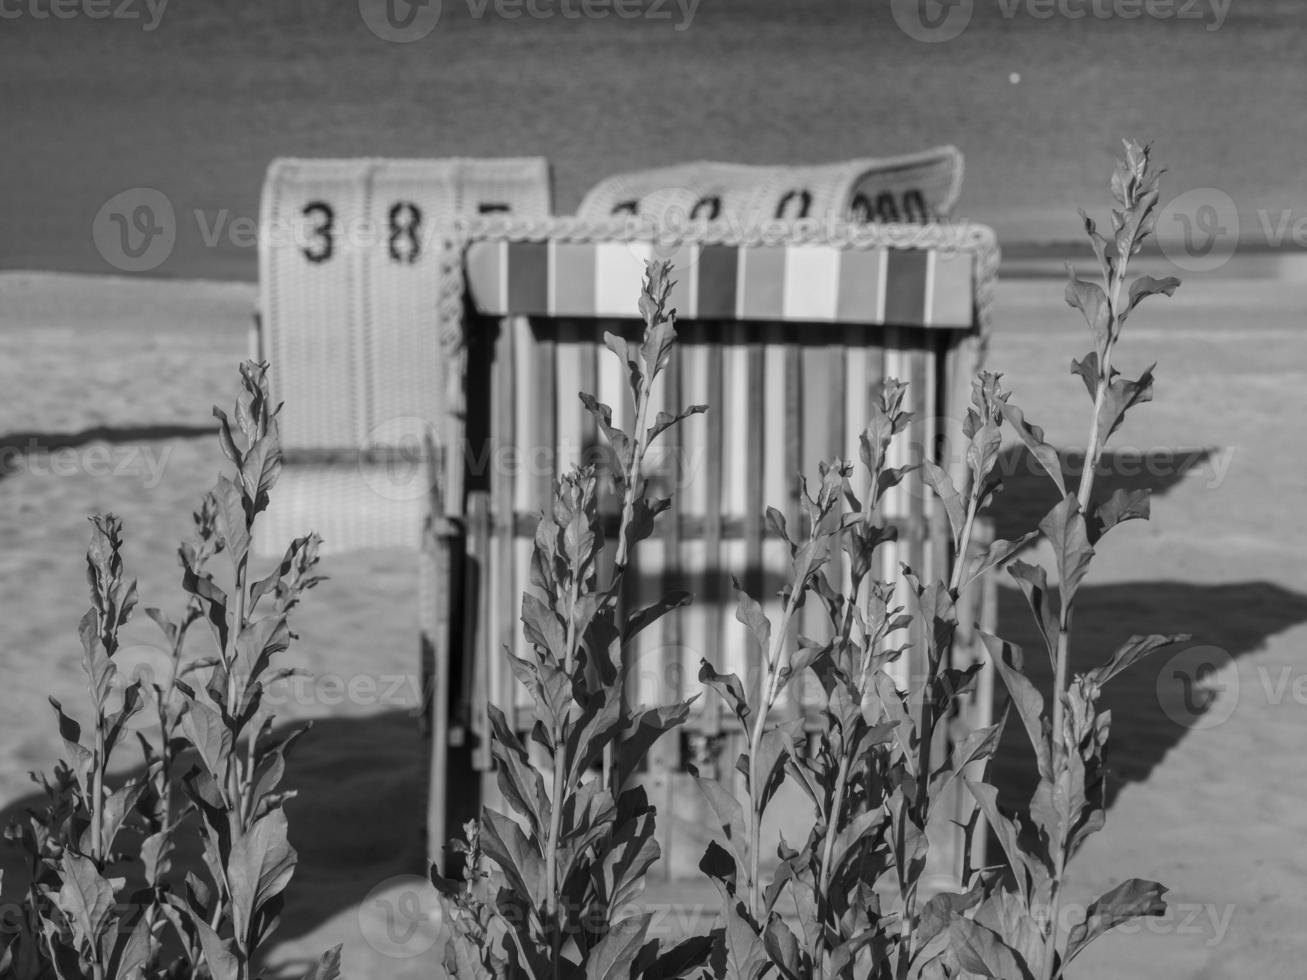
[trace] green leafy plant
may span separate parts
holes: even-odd
[[[290,672],[273,664],[290,642],[289,615],[305,591],[319,583],[317,536],[296,539],[270,574],[256,579],[249,568],[252,530],[282,467],[275,409],[269,403],[265,366],[248,363],[242,367],[234,424],[217,408],[220,444],[235,473],[221,476],[195,515],[195,538],[179,549],[188,604],[179,622],[154,609],[145,610],[165,635],[174,668],[164,680],[124,679],[116,664],[121,632],[137,605],[135,584],[124,579],[122,522],[112,515],[95,517],[87,561],[92,605],[80,624],[91,723],[83,726],[53,700],[65,754],[52,779],[41,777],[49,803],[7,833],[28,855],[31,877],[20,928],[0,955],[0,972],[23,979],[88,977],[100,980],[199,975],[218,980],[248,980],[277,922],[284,892],[296,865],[283,806],[291,794],[281,788],[287,751],[304,729],[273,735],[273,715],[264,700],[269,687]],[[111,787],[111,763],[131,741],[129,721],[152,710],[158,734],[137,733],[144,774]],[[217,654],[187,661],[182,650],[189,629],[200,620],[209,626]],[[183,835],[198,838],[204,869],[173,869],[173,857]],[[320,980],[337,976],[340,955],[334,950],[312,972]],[[210,568],[219,556],[228,562],[223,585]]]
[[[669,362],[676,331],[665,307],[671,285],[666,264],[652,263],[639,304],[646,328],[639,345],[606,333],[607,347],[622,361],[629,384],[634,428],[629,434],[613,424],[612,409],[585,392],[580,396],[614,451],[609,480],[621,506],[613,573],[601,582],[599,564],[605,541],[599,506],[599,474],[592,465],[562,477],[536,531],[530,571],[532,587],[523,595],[521,619],[533,653],[528,660],[507,655],[517,679],[532,695],[531,739],[543,747],[550,763],[547,775],[534,768],[511,720],[492,704],[490,711],[498,783],[510,814],[487,808],[459,844],[467,867],[462,883],[431,872],[453,933],[446,954],[446,967],[456,976],[528,976],[542,978],[674,977],[708,957],[710,939],[696,936],[668,947],[647,935],[651,916],[634,910],[647,871],[659,856],[652,805],[632,776],[655,739],[685,722],[691,701],[635,710],[626,699],[628,661],[620,655],[626,643],[659,618],[689,600],[687,593],[672,593],[650,607],[624,615],[617,600],[633,548],[653,532],[655,518],[669,507],[669,500],[651,497],[644,470],[646,452],[661,434],[704,406],[649,418],[652,387]],[[487,857],[500,874],[491,877],[482,860]]]
[[[1103,276],[1101,285],[1072,276],[1066,297],[1091,326],[1096,349],[1072,365],[1094,400],[1084,471],[1074,492],[1067,488],[1059,455],[990,372],[977,378],[963,428],[966,448],[963,485],[933,460],[892,468],[889,448],[909,424],[900,381],[885,382],[861,439],[860,468],[839,458],[819,466],[816,484],[802,486],[802,527],[791,529],[776,509],[766,519],[790,549],[791,571],[776,624],[738,585],[737,617],[762,657],[754,690],[704,659],[699,677],[731,710],[748,742],[725,781],[692,772],[721,831],[700,864],[723,896],[719,927],[667,950],[648,938],[645,917],[616,909],[639,894],[640,880],[657,858],[651,806],[631,777],[655,739],[686,720],[689,702],[635,714],[625,702],[625,644],[645,625],[689,600],[679,593],[618,623],[616,589],[632,549],[670,502],[644,499],[643,452],[659,433],[699,406],[645,428],[648,389],[665,364],[675,335],[666,264],[651,263],[640,306],[646,329],[640,347],[606,338],[628,370],[638,437],[613,427],[609,409],[582,393],[620,463],[612,480],[624,506],[613,580],[600,587],[595,565],[602,543],[593,470],[566,475],[539,527],[522,617],[534,659],[511,664],[534,701],[532,735],[552,760],[552,786],[531,764],[509,718],[491,708],[498,781],[513,816],[489,810],[465,827],[463,882],[432,873],[452,929],[445,964],[457,976],[599,977],[840,978],[1055,980],[1088,943],[1124,920],[1163,912],[1162,886],[1134,878],[1096,900],[1068,932],[1058,929],[1065,867],[1087,837],[1104,825],[1108,714],[1096,707],[1102,685],[1146,654],[1185,636],[1137,636],[1098,669],[1068,678],[1074,600],[1100,538],[1119,522],[1149,516],[1146,491],[1121,491],[1095,502],[1093,476],[1105,445],[1131,407],[1151,399],[1152,369],[1130,382],[1111,366],[1123,323],[1140,302],[1179,283],[1143,276],[1126,285],[1126,267],[1154,227],[1158,179],[1147,148],[1129,143],[1111,184],[1117,202],[1110,241],[1083,219]],[[1052,709],[1024,673],[1021,650],[989,634],[982,640],[1010,695],[996,723],[971,732],[962,725],[981,665],[953,663],[961,595],[981,575],[1006,567],[1029,601],[1053,665]],[[945,578],[933,582],[905,565],[908,596],[873,576],[878,550],[898,533],[881,508],[883,496],[917,466],[947,516],[953,557]],[[1005,426],[1038,461],[1063,498],[1039,524],[1016,540],[977,544],[977,522],[1003,489],[997,466]],[[1040,781],[1026,819],[1001,811],[985,770],[1014,711],[1034,745]],[[813,827],[800,845],[781,841],[769,875],[763,875],[763,819],[785,781],[798,785],[813,807]],[[946,800],[966,802],[956,887],[931,893],[925,874],[931,850],[957,840]],[[776,709],[784,693],[808,675],[823,692],[813,748],[802,720],[782,719]],[[924,670],[907,691],[897,688],[886,669],[912,642]],[[1050,587],[1047,570],[1015,557],[1041,535],[1056,556],[1058,584]],[[988,829],[998,840],[1006,865],[975,867],[973,839]],[[823,610],[826,636],[799,636],[796,615],[810,601]],[[831,574],[831,557],[843,553],[848,575]]]
[[[1058,578],[1056,591],[1049,586],[1046,568],[1014,561],[1008,570],[1027,599],[1054,668],[1051,708],[1022,671],[1022,651],[992,635],[983,638],[1036,754],[1039,782],[1027,812],[1034,835],[1016,818],[999,812],[993,786],[969,783],[1008,860],[1012,879],[984,900],[972,920],[956,918],[952,926],[964,967],[988,976],[1012,974],[1054,980],[1089,943],[1122,921],[1165,912],[1162,885],[1133,878],[1089,904],[1084,919],[1063,935],[1059,928],[1065,867],[1087,838],[1105,825],[1106,757],[1111,713],[1097,708],[1102,686],[1153,650],[1189,639],[1185,634],[1135,636],[1101,666],[1068,679],[1074,603],[1102,537],[1120,522],[1149,518],[1148,490],[1117,490],[1104,500],[1093,500],[1095,473],[1104,448],[1129,409],[1152,399],[1152,367],[1135,380],[1125,379],[1112,365],[1126,319],[1148,296],[1173,294],[1179,280],[1140,276],[1127,285],[1127,267],[1155,227],[1160,173],[1152,166],[1150,148],[1127,142],[1110,184],[1118,208],[1112,211],[1112,238],[1101,235],[1092,219],[1080,212],[1101,272],[1101,284],[1083,280],[1071,272],[1066,301],[1082,314],[1091,331],[1095,348],[1071,365],[1094,401],[1079,487],[1067,487],[1056,453],[1016,408],[1004,403],[1004,415],[1063,497],[1038,526],[1053,550]]]

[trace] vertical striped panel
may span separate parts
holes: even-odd
[[[828,246],[808,246],[789,249],[783,280],[784,296],[784,316],[788,319],[823,321],[833,321],[837,318],[840,295],[840,270],[842,249]]]
[[[737,301],[738,315],[745,319],[778,319],[784,314],[786,293],[786,272],[787,250],[783,247],[771,247],[763,246],[739,248],[740,263],[737,273]]]
[[[705,330],[701,324],[688,324],[681,331],[682,342],[677,346],[682,404],[709,404],[708,416],[687,420],[683,443],[683,456],[687,467],[682,476],[678,512],[684,518],[704,518],[708,510],[708,467],[713,465],[707,453],[710,443],[711,418],[722,409],[710,403],[708,349],[704,342]],[[678,560],[687,580],[685,587],[694,595],[693,604],[683,612],[683,671],[687,681],[687,694],[702,689],[697,680],[700,659],[710,657],[710,623],[713,617],[707,592],[708,567],[707,540],[703,534],[681,534]],[[712,695],[696,703],[695,710],[701,712],[716,698]]]
[[[744,352],[746,377],[746,401],[744,418],[746,449],[746,465],[742,472],[745,483],[746,497],[744,508],[745,563],[741,571],[741,580],[749,594],[760,602],[764,601],[763,549],[764,475],[765,462],[768,446],[768,433],[765,427],[765,373],[764,350],[758,325],[739,326],[740,335],[738,342]],[[755,673],[753,690],[759,688],[761,673],[760,668],[769,654],[768,650],[759,648],[752,664]]]
[[[763,457],[761,477],[763,510],[773,506],[784,515],[789,499],[789,486],[792,476],[787,467],[787,452],[791,419],[787,399],[787,351],[784,341],[784,329],[779,323],[763,325],[762,406],[761,424]],[[789,553],[786,544],[778,537],[765,539],[761,547],[762,585],[760,598],[764,613],[779,632],[785,606],[777,593],[789,574]],[[786,517],[791,535],[796,532],[795,524]],[[786,641],[784,649],[791,650],[793,645]]]
[[[780,329],[784,340],[784,364],[785,378],[783,399],[785,407],[785,435],[783,449],[785,492],[784,501],[778,508],[785,516],[791,538],[801,541],[806,532],[801,523],[801,476],[805,469],[805,453],[803,399],[804,389],[802,348],[798,341],[798,328],[793,325],[785,325]],[[795,649],[800,631],[800,617],[796,617],[791,623],[785,643],[788,648]],[[782,567],[782,584],[792,580],[792,562],[786,551]],[[786,707],[790,715],[798,715],[802,705],[792,699]]]
[[[970,252],[932,252],[931,301],[927,325],[967,328],[974,323],[974,289],[972,268],[975,256]]]
[[[511,321],[513,333],[513,354],[512,373],[514,388],[513,440],[510,444],[513,451],[505,456],[503,464],[513,472],[513,508],[505,517],[511,520],[514,514],[535,515],[543,509],[546,501],[540,499],[535,469],[541,463],[539,450],[547,436],[539,412],[543,371],[538,361],[539,352],[533,333],[531,321],[525,317],[514,317]],[[532,654],[520,622],[521,594],[528,581],[532,546],[531,538],[515,535],[513,539],[512,589],[505,607],[505,614],[511,614],[512,650],[520,659],[530,659]],[[515,685],[516,704],[519,709],[529,707],[531,697],[523,687]]]
[[[514,563],[515,559],[512,518],[515,495],[515,482],[512,469],[502,464],[515,445],[515,370],[514,357],[516,326],[514,318],[506,318],[500,321],[492,368],[492,389],[490,431],[491,455],[490,459],[491,509],[494,526],[493,554],[489,557],[493,571],[487,603],[490,622],[485,636],[490,700],[508,713],[516,703],[513,676],[504,658],[503,647],[513,648],[513,636],[520,609],[520,598],[515,597]]]
[[[655,247],[656,257],[671,264],[671,277],[673,285],[669,295],[668,310],[676,313],[677,317],[683,319],[690,319],[696,316],[695,303],[695,273],[699,248],[698,244],[678,243],[675,248]]]
[[[599,357],[610,356],[602,344],[601,323],[593,320],[583,320],[578,323],[578,348],[577,353],[579,376],[579,391],[597,397],[599,391],[597,374]],[[603,437],[598,432],[597,422],[591,414],[582,407],[581,421],[582,427],[582,444],[586,462],[598,464]]]
[[[806,331],[805,342],[801,345],[802,377],[801,423],[802,445],[800,457],[801,471],[807,482],[809,495],[816,496],[820,485],[818,463],[826,458],[829,448],[830,402],[828,396],[830,381],[830,360],[826,346],[810,331]],[[806,636],[817,637],[825,634],[825,616],[818,603],[805,603],[799,614],[799,632]]]
[[[570,471],[591,457],[586,453],[584,425],[586,413],[578,395],[584,389],[583,362],[586,358],[593,358],[593,346],[587,341],[582,341],[582,327],[576,320],[561,320],[558,326],[555,350],[555,365],[557,408],[557,425],[556,436],[558,449],[557,470],[559,474]]]
[[[721,504],[723,515],[737,522],[744,518],[748,509],[749,492],[748,488],[750,431],[759,421],[750,417],[749,362],[743,325],[735,322],[722,326],[723,399],[724,439],[720,461],[722,467]],[[736,673],[743,680],[750,675],[749,664],[758,654],[745,628],[734,619],[734,610],[738,600],[732,590],[726,594],[725,613],[728,625],[727,664],[725,671]],[[746,543],[737,536],[724,541],[721,548],[720,576],[726,582],[732,574],[743,584],[748,556]]]
[[[600,316],[632,317],[638,315],[638,300],[641,294],[646,261],[652,257],[652,247],[649,243],[633,242],[600,242],[595,246],[595,312]]]
[[[918,249],[892,249],[887,254],[885,282],[885,295],[884,322],[888,324],[920,324],[924,322],[926,299],[926,281],[929,252]]]
[[[690,589],[687,571],[680,562],[680,527],[678,518],[683,504],[682,486],[685,478],[684,447],[694,444],[698,428],[698,417],[690,417],[662,434],[660,441],[668,475],[666,493],[672,497],[672,511],[664,517],[661,537],[656,545],[662,553],[664,568],[659,590],[661,595],[679,589]],[[659,667],[664,686],[660,696],[663,704],[678,701],[690,696],[683,668],[684,615],[679,611],[664,617],[663,647],[659,652]],[[675,350],[660,380],[664,405],[670,413],[678,412],[687,404],[681,390],[682,380],[681,361]],[[674,768],[679,758],[679,739],[663,738],[653,761]]]
[[[550,242],[552,265],[549,281],[550,288],[549,307],[551,314],[560,312],[565,315],[586,315],[594,312],[596,268],[596,253],[594,245],[563,242]]]
[[[612,410],[612,425],[628,432],[632,427],[631,397],[628,386],[625,366],[618,357],[602,344],[604,331],[623,336],[623,324],[612,320],[599,320],[596,325],[599,342],[596,346],[597,393],[600,402],[609,405]],[[608,475],[601,473],[599,488],[601,514],[617,515],[621,514],[621,502],[613,488]],[[599,563],[599,578],[602,583],[608,581],[614,570],[618,542],[615,535],[607,539]],[[621,463],[611,449],[601,431],[597,436],[598,444],[604,447],[603,457],[614,472],[621,467]],[[633,581],[629,578],[624,581],[620,599],[628,611]]]
[[[894,586],[894,603],[910,611],[913,602],[908,585],[902,574],[900,564],[905,558],[902,542],[888,542],[883,547],[882,578]],[[901,327],[890,326],[885,329],[884,373],[886,384],[891,380],[905,381],[908,367],[904,354]],[[888,489],[882,500],[882,510],[887,521],[902,526],[907,509],[903,484]],[[887,668],[900,689],[907,689],[913,670],[910,661],[913,651],[909,651]],[[887,456],[887,466],[895,468],[902,467],[908,463],[904,439],[895,439],[891,443]],[[901,646],[908,641],[907,630],[899,630],[885,638],[889,648]]]
[[[727,246],[702,246],[697,264],[698,276],[697,315],[701,320],[732,319],[736,316],[736,295],[740,249]]]
[[[549,303],[549,247],[546,243],[526,242],[510,242],[507,247],[507,312],[518,314],[541,314],[547,312]]]
[[[882,248],[870,250],[850,249],[843,254],[841,260],[837,306],[839,319],[849,322],[883,323],[886,297],[884,285],[888,255],[888,251]]]
[[[937,401],[937,384],[939,335],[935,332],[923,330],[921,334],[922,349],[919,354],[922,365],[921,389],[919,393],[920,417],[916,428],[921,460],[930,459],[934,462],[936,437],[940,407]],[[939,507],[937,501],[919,472],[913,475],[922,503],[923,531],[929,538],[923,549],[923,573],[930,582],[943,576],[943,570],[937,560],[937,550],[934,546]],[[948,533],[946,528],[940,528],[944,535]]]
[[[635,658],[636,674],[634,695],[636,703],[650,706],[670,701],[661,663],[668,617],[663,617],[644,630],[634,641],[632,654]],[[670,515],[664,515],[655,536],[641,543],[635,550],[633,567],[635,609],[649,607],[662,596],[667,562],[662,537]],[[668,458],[665,452],[667,433],[647,451],[645,473],[651,497],[666,497],[671,495],[673,478]],[[647,419],[651,426],[659,411],[667,411],[666,382],[661,376],[651,388]]]
[[[710,405],[705,473],[704,532],[705,603],[709,611],[704,654],[719,672],[728,672],[731,664],[726,652],[727,630],[724,606],[728,593],[724,576],[722,537],[722,492],[727,410],[723,377],[723,349],[714,336],[720,324],[707,324],[704,331],[706,354],[706,403]],[[725,712],[721,699],[713,694],[703,712],[708,731],[720,730]]]

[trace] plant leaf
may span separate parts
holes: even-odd
[[[112,886],[100,874],[91,860],[70,850],[64,852],[60,862],[63,870],[63,882],[58,893],[58,906],[65,913],[76,932],[82,948],[96,949],[101,931],[107,924],[113,909],[115,898]]]
[[[486,855],[499,866],[518,895],[534,903],[542,893],[545,882],[544,864],[540,854],[531,844],[517,823],[494,810],[486,808],[483,812],[481,841]]]
[[[1052,769],[1049,745],[1044,729],[1044,700],[1038,690],[1019,668],[1022,658],[1020,648],[986,632],[978,632],[990,655],[991,660],[1008,690],[1012,703],[1021,719],[1037,758],[1041,777],[1052,779]]]
[[[1121,523],[1134,519],[1149,520],[1151,490],[1144,488],[1135,490],[1117,489],[1094,510],[1093,521],[1089,526],[1089,542],[1094,545],[1112,528]]]
[[[1033,975],[1019,953],[1007,946],[999,936],[988,928],[955,913],[949,921],[950,947],[964,970],[997,980],[1033,980]]]
[[[1187,642],[1191,639],[1191,634],[1154,634],[1132,636],[1113,656],[1108,663],[1087,673],[1087,678],[1100,687],[1117,675],[1152,652],[1167,646]]]
[[[630,976],[631,967],[642,946],[652,917],[651,913],[625,918],[613,926],[599,943],[589,951],[585,966],[585,980],[621,980]]]
[[[1017,583],[1027,600],[1045,643],[1051,662],[1055,659],[1060,626],[1057,613],[1054,608],[1047,580],[1047,573],[1043,566],[1016,560],[1007,565],[1007,571]]]
[[[706,660],[702,660],[698,677],[700,682],[708,685],[723,698],[742,724],[746,724],[752,711],[744,692],[743,686],[737,675],[733,674],[720,675]]]
[[[303,980],[341,980],[341,957],[342,945],[339,944],[322,954],[318,962],[314,964],[304,976]]]
[[[1086,524],[1075,495],[1069,494],[1053,507],[1040,523],[1039,528],[1052,545],[1057,562],[1059,577],[1059,586],[1063,603],[1069,604],[1088,570],[1094,551],[1088,539]]]
[[[1032,423],[1027,422],[1021,409],[1005,401],[1002,406],[1003,416],[1020,438],[1022,442],[1063,496],[1067,493],[1061,460],[1055,448],[1046,442],[1042,428]]]
[[[1069,280],[1065,293],[1066,302],[1073,308],[1080,310],[1096,341],[1100,346],[1107,340],[1110,320],[1110,313],[1108,301],[1102,287],[1096,283],[1079,279],[1068,263]]]
[[[233,840],[227,863],[227,877],[230,888],[234,925],[240,935],[248,935],[257,913],[266,904],[281,893],[290,882],[296,862],[296,852],[289,842],[285,812],[278,807],[254,822],[248,830]]]
[[[1140,917],[1163,915],[1167,909],[1163,896],[1169,890],[1156,882],[1132,878],[1101,896],[1088,907],[1085,920],[1072,928],[1068,937],[1065,963],[1069,963],[1092,941],[1121,923]]]
[[[922,477],[936,494],[944,508],[947,515],[955,544],[960,540],[965,520],[965,503],[946,470],[929,460],[922,462]]]

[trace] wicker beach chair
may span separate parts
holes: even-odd
[[[616,175],[598,183],[585,195],[577,215],[591,221],[623,214],[653,218],[663,226],[719,218],[756,223],[775,218],[790,219],[809,218],[828,223],[921,223],[948,218],[958,197],[964,168],[962,154],[954,147],[946,146],[903,156],[861,159],[829,164],[793,166],[749,165],[705,161]]]
[[[660,495],[675,489],[677,507],[632,559],[626,580],[631,608],[647,607],[672,588],[687,588],[697,596],[692,605],[649,626],[627,647],[632,703],[666,703],[696,694],[700,657],[755,686],[762,659],[737,619],[727,574],[736,573],[775,623],[792,559],[786,545],[766,530],[765,505],[777,505],[792,527],[799,524],[799,472],[811,475],[820,459],[856,459],[871,400],[886,377],[909,381],[903,407],[914,414],[914,429],[892,449],[891,466],[905,466],[927,448],[961,481],[965,465],[945,420],[963,418],[990,321],[998,252],[992,231],[975,225],[862,224],[826,226],[770,220],[739,230],[723,220],[690,228],[679,241],[649,238],[641,221],[622,217],[585,221],[562,218],[511,228],[473,221],[467,228],[466,282],[471,322],[490,347],[479,384],[468,392],[468,418],[479,417],[479,438],[532,464],[497,467],[468,497],[467,546],[470,556],[469,648],[471,763],[487,799],[496,793],[486,700],[530,730],[529,700],[502,651],[531,656],[517,613],[529,576],[533,532],[556,476],[584,459],[601,437],[575,393],[586,390],[611,407],[614,425],[632,425],[623,368],[604,345],[604,332],[638,338],[634,317],[646,258],[672,261],[679,337],[664,384],[656,386],[652,412],[703,402],[712,409],[668,433],[650,477]],[[663,868],[674,876],[695,874],[710,821],[687,768],[729,770],[744,737],[720,698],[697,700],[684,730],[685,744],[667,738],[657,746],[641,779],[659,810]],[[946,516],[915,471],[885,494],[882,510],[899,535],[881,548],[876,576],[909,590],[902,564],[929,578],[947,574],[952,549]],[[964,592],[953,654],[959,668],[984,657],[973,624],[993,630],[996,582],[990,577]],[[777,717],[816,726],[820,692],[795,689],[781,701]],[[921,636],[909,634],[908,653],[889,669],[905,690],[923,672]],[[989,724],[989,672],[962,720],[973,729]],[[932,848],[931,867],[939,882],[951,880],[956,849]],[[800,611],[799,633],[824,635],[816,604]],[[783,832],[801,840],[806,811],[796,798]],[[844,556],[830,556],[832,575],[844,574]]]
[[[457,327],[440,307],[451,274],[442,239],[456,215],[505,212],[524,217],[544,217],[550,213],[550,175],[545,159],[277,160],[270,165],[263,192],[260,250],[260,312],[254,346],[258,356],[268,360],[274,397],[283,403],[281,434],[287,462],[279,490],[254,544],[260,551],[271,551],[312,528],[323,535],[325,553],[371,547],[419,548],[431,488],[427,444],[443,444],[448,417],[449,371],[457,371]]]

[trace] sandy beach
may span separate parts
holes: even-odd
[[[1073,975],[1088,980],[1153,976],[1189,980],[1296,976],[1307,942],[1301,939],[1307,822],[1300,800],[1307,773],[1299,735],[1305,710],[1302,653],[1307,637],[1306,533],[1289,508],[1307,492],[1302,472],[1285,464],[1300,441],[1292,421],[1307,415],[1307,342],[1299,326],[1307,285],[1215,280],[1190,282],[1139,318],[1125,343],[1126,371],[1159,361],[1156,402],[1135,414],[1117,442],[1116,474],[1155,487],[1154,521],[1114,531],[1083,596],[1077,664],[1093,664],[1132,632],[1188,631],[1222,666],[1204,682],[1213,699],[1205,715],[1183,717],[1176,673],[1194,661],[1158,656],[1117,681],[1106,697],[1114,713],[1114,798],[1107,826],[1073,867],[1072,900],[1085,901],[1127,876],[1153,877],[1170,887],[1171,914],[1091,947]],[[0,274],[0,382],[6,391],[5,471],[0,479],[0,568],[5,614],[0,624],[0,712],[7,751],[0,763],[0,799],[5,820],[34,802],[27,771],[51,767],[58,751],[46,694],[77,704],[82,684],[74,626],[85,605],[83,567],[88,513],[113,509],[127,522],[127,561],[147,603],[177,609],[182,599],[172,555],[195,503],[221,464],[208,407],[229,401],[255,293],[249,285],[24,274]],[[414,720],[416,658],[414,557],[400,552],[367,552],[329,558],[326,582],[305,603],[290,660],[322,679],[377,678],[375,695],[341,704],[332,680],[304,687],[286,698],[285,717],[317,719],[293,761],[290,780],[302,794],[290,807],[292,837],[301,858],[275,960],[286,964],[342,941],[348,976],[429,977],[436,957],[418,938],[388,947],[383,919],[421,871],[422,757]],[[1003,282],[988,365],[1005,373],[1018,399],[1058,446],[1073,448],[1080,439],[1083,391],[1063,366],[1086,340],[1053,281]],[[1019,593],[1003,588],[999,629],[1020,644],[1035,642]],[[1007,797],[1018,803],[1025,760],[1014,732],[1000,773]],[[1039,493],[1018,477],[1009,488],[1018,515],[1040,513]],[[659,886],[649,901],[697,901],[703,889]],[[157,643],[142,616],[131,628],[135,643]]]

